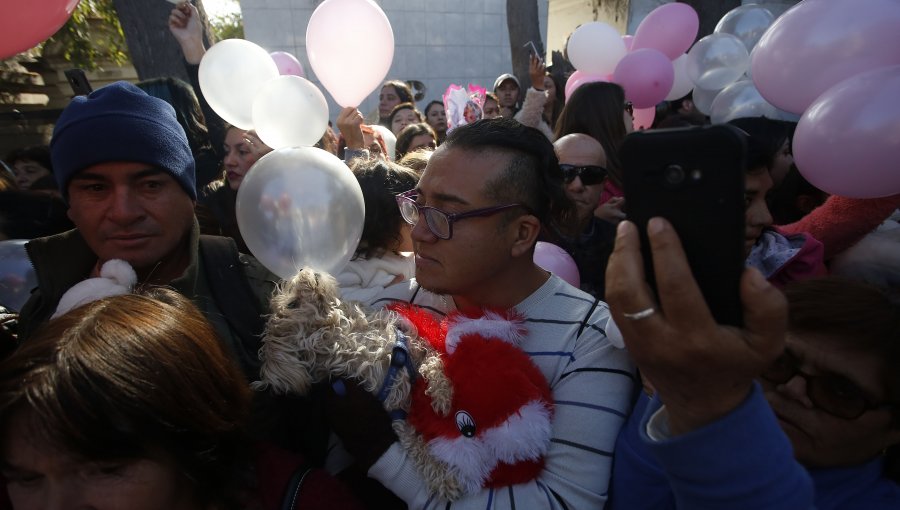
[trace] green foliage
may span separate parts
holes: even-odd
[[[242,21],[241,13],[230,13],[222,16],[212,17],[209,20],[211,29],[217,41],[233,38],[244,39],[244,31]]]
[[[128,61],[127,47],[123,31],[111,0],[82,0],[72,16],[61,29],[44,44],[45,51],[52,48],[75,67],[91,70],[99,68],[102,62],[110,62],[117,65],[121,65]]]

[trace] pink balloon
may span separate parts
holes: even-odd
[[[699,19],[696,11],[690,6],[684,3],[668,3],[654,9],[640,23],[634,36],[632,51],[643,48],[651,48],[660,51],[670,59],[674,60],[689,49],[697,37],[699,26]]]
[[[635,108],[633,112],[633,125],[635,130],[642,130],[651,128],[655,118],[656,110],[655,106],[641,109]]]
[[[900,3],[895,0],[868,0],[862,9],[859,0],[805,0],[792,8],[777,19],[761,38],[751,55],[751,75],[755,85],[765,99],[780,109],[801,114],[823,93],[838,82],[865,71],[900,63]]]
[[[557,276],[576,288],[580,287],[580,273],[572,257],[562,248],[554,244],[540,241],[536,243],[533,258],[535,264]]]
[[[368,95],[380,87],[390,68],[394,53],[394,36],[389,20],[382,9],[372,0],[324,0],[314,11],[307,26],[306,45],[308,60],[317,78],[341,107],[358,107]]]
[[[305,78],[305,73],[302,64],[295,56],[290,53],[281,51],[277,51],[270,54],[272,58],[275,62],[280,75],[293,75]]]
[[[624,35],[623,34],[622,39],[625,45],[626,51],[631,51],[633,43],[634,36],[630,35]]]
[[[33,47],[51,37],[71,16],[80,0],[27,0],[14,2],[3,2],[3,12],[0,18],[0,59],[8,58]]]
[[[580,86],[588,83],[599,82],[605,82],[610,81],[611,77],[610,75],[591,74],[576,70],[570,76],[567,81],[565,88],[565,100],[567,101],[571,95]]]
[[[672,61],[659,51],[648,48],[634,50],[626,55],[618,64],[613,76],[613,81],[621,85],[624,89],[626,98],[632,102],[636,109],[652,107],[666,98],[674,83],[674,70]]]
[[[900,136],[900,100],[900,64],[867,72],[841,82],[826,91],[808,108],[798,124],[793,141],[793,152],[797,167],[807,180],[818,188],[833,194],[856,198],[875,198],[900,193]]]

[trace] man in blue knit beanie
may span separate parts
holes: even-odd
[[[239,253],[230,240],[201,235],[193,212],[196,195],[194,179],[195,165],[185,133],[177,121],[173,107],[124,81],[100,88],[87,96],[76,97],[60,115],[50,145],[55,177],[69,205],[68,214],[76,228],[65,233],[32,241],[26,247],[40,284],[20,314],[20,338],[24,340],[56,311],[61,298],[71,287],[85,279],[98,276],[103,263],[117,258],[128,262],[136,272],[138,285],[169,285],[194,301],[214,326],[251,379],[258,377],[257,339],[250,331],[261,332],[262,319],[252,316],[242,324],[233,311],[235,307],[267,313],[267,300],[276,279],[251,257]]]

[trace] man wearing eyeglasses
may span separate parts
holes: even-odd
[[[594,138],[586,134],[574,133],[562,137],[553,144],[562,171],[565,193],[575,206],[576,214],[565,223],[551,222],[545,223],[540,240],[558,245],[571,255],[575,262],[581,278],[580,288],[596,297],[603,298],[606,265],[612,250],[616,226],[595,216],[594,212],[599,202],[607,172],[606,168],[607,158],[602,145]]]
[[[453,130],[432,156],[417,187],[396,197],[404,219],[413,226],[412,237],[415,246],[416,280],[390,287],[376,305],[409,301],[441,316],[453,310],[514,309],[525,318],[528,334],[519,344],[542,372],[550,386],[555,404],[551,438],[543,470],[535,480],[505,487],[485,488],[451,503],[454,509],[602,508],[606,500],[615,438],[629,411],[635,375],[627,354],[611,345],[604,332],[609,316],[606,305],[543,270],[533,262],[533,250],[543,224],[553,218],[564,218],[571,210],[552,145],[540,131],[509,119],[482,120]],[[364,443],[367,451],[349,453],[371,457],[373,443],[383,445],[366,472],[414,508],[445,508],[451,504],[432,495],[394,437],[385,442],[370,432]],[[369,423],[340,423],[334,429],[346,445],[373,428]]]

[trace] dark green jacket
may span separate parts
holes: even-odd
[[[255,302],[247,303],[261,314],[267,314],[269,300],[274,289],[277,278],[252,257],[242,254],[238,255],[243,269],[238,273],[229,268],[215,268],[206,266],[207,257],[201,256],[201,242],[196,221],[190,233],[190,262],[184,273],[168,284],[184,296],[189,297],[211,323],[220,337],[238,361],[249,380],[258,380],[259,365],[256,342],[249,342],[236,333],[223,313],[222,299],[235,299],[237,296],[214,296],[209,281],[210,276],[231,270],[231,274],[244,276]],[[87,278],[97,263],[97,258],[76,229],[60,234],[33,240],[25,246],[36,273],[38,286],[20,313],[19,334],[20,341],[27,341],[37,327],[48,320],[55,310],[63,294],[74,285]]]

